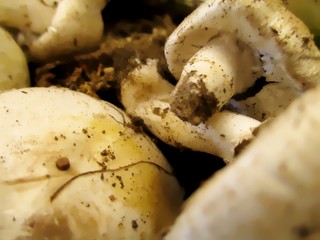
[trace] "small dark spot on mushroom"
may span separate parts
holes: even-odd
[[[144,120],[141,118],[137,116],[135,116],[131,118],[131,120],[133,124],[133,125],[138,126],[143,126],[144,124]]]
[[[88,133],[87,129],[82,129],[82,133],[87,134]]]
[[[138,225],[136,220],[132,220],[131,223],[132,228],[135,230],[138,228]]]
[[[122,190],[124,188],[124,184],[122,180],[122,177],[118,175],[115,177],[119,180],[121,187]]]
[[[310,229],[307,227],[303,225],[296,227],[293,229],[294,234],[301,238],[305,238],[309,236],[311,233]]]
[[[307,47],[305,46],[309,43],[310,39],[307,37],[303,37],[302,40],[303,42],[302,47]]]
[[[62,170],[60,171],[65,171],[69,169],[70,167],[70,163],[68,158],[66,157],[61,157],[57,159],[56,164],[57,169]]]
[[[107,156],[108,154],[107,150],[105,149],[102,151],[101,151],[100,155],[103,156]]]
[[[25,91],[21,91],[22,93],[27,94],[29,93]]]
[[[109,195],[109,197],[110,201],[114,202],[116,199],[117,198],[113,195]]]
[[[155,115],[159,115],[160,116],[161,109],[159,107],[155,107],[153,110],[153,112]]]
[[[116,187],[116,183],[112,183],[112,187]]]
[[[278,30],[274,29],[276,28],[271,27],[272,32],[277,35],[278,35]]]

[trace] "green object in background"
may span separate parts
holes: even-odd
[[[303,20],[310,30],[315,36],[315,40],[316,44],[320,47],[320,0],[287,0],[286,3],[289,10],[291,11],[302,20]]]
[[[318,36],[320,36],[320,1],[318,0],[287,0],[287,5],[288,9],[305,22],[313,33]]]

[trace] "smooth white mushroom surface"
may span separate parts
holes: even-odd
[[[320,137],[319,133],[320,125],[320,86],[309,90],[296,100],[272,122],[259,132],[255,140],[236,158],[234,163],[226,167],[212,177],[205,183],[187,200],[182,212],[164,239],[169,240],[258,240],[300,240],[304,239],[313,240],[320,239],[320,180],[319,176],[320,168],[319,154],[320,144]]]
[[[297,17],[287,9],[281,1],[228,0],[209,0],[200,5],[197,9],[184,19],[169,37],[165,46],[165,54],[169,70],[179,82],[172,94],[171,109],[181,118],[195,124],[205,121],[210,116],[212,112],[219,111],[235,94],[242,93],[251,86],[260,77],[265,77],[268,82],[279,82],[302,91],[314,87],[319,83],[320,75],[320,52],[314,42],[313,36],[307,26]]]
[[[104,26],[101,14],[102,9],[106,6],[107,0],[56,0],[44,1],[32,0],[26,1],[20,0],[16,1],[6,0],[0,1],[0,25],[18,29],[20,33],[18,38],[20,42],[28,47],[27,54],[35,61],[42,61],[60,56],[95,47],[99,44],[103,33]]]
[[[0,91],[16,88],[28,87],[30,84],[29,71],[26,58],[23,52],[20,47],[7,31],[0,27],[0,43],[1,41],[0,48]]]
[[[141,132],[137,132],[124,112],[107,102],[95,99],[87,95],[62,88],[38,88],[34,87],[8,91],[0,94],[0,193],[0,238],[8,240],[15,239],[74,239],[78,240],[99,239],[153,239],[161,229],[171,225],[179,210],[182,201],[183,193],[167,161],[151,140]]]

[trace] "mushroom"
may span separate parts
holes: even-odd
[[[30,49],[27,52],[33,60],[42,61],[59,56],[73,53],[79,51],[89,49],[97,46],[100,42],[103,32],[103,20],[100,12],[106,4],[106,0],[73,0],[41,1],[36,0],[26,1],[16,1],[2,0],[0,4],[0,24],[9,27],[17,28],[21,32],[19,41]]]
[[[180,215],[164,239],[169,240],[185,239],[183,240],[200,239],[246,240],[251,239],[267,240],[320,239],[320,191],[320,180],[319,176],[320,166],[319,156],[320,140],[319,130],[320,124],[320,115],[318,110],[320,106],[320,86],[305,92],[301,97],[296,99],[289,107],[267,126],[259,132],[255,140],[236,158],[234,163],[229,165],[207,180],[186,202]]]
[[[135,131],[129,118],[123,111],[108,103],[81,93],[62,88],[39,88],[36,87],[7,91],[0,94],[0,130],[1,134],[0,143],[0,233],[1,239],[78,239],[153,239],[160,230],[171,224],[176,216],[182,202],[183,194],[168,162],[149,137],[143,133]]]
[[[320,2],[316,0],[301,1],[299,0],[271,0],[281,2],[292,12],[302,20],[304,21],[316,38],[320,36],[320,17],[318,13],[320,9]],[[179,4],[185,8],[187,8],[186,11],[191,11],[197,7],[202,3],[206,1],[204,0],[175,0],[173,1]]]
[[[281,83],[269,83],[262,88],[256,95],[240,100],[231,99],[225,108],[242,114],[258,120],[262,122],[274,118],[284,111],[292,102],[295,99],[301,96],[302,92],[297,89],[288,86]]]
[[[241,150],[241,147],[253,137],[253,131],[260,126],[261,122],[249,117],[236,113],[228,111],[222,111],[211,116],[207,121],[196,126],[177,117],[174,113],[170,111],[170,95],[174,88],[168,81],[162,78],[158,71],[157,65],[158,61],[154,59],[148,59],[146,64],[139,63],[137,68],[133,69],[121,83],[121,101],[126,110],[129,115],[142,119],[147,129],[160,139],[170,145],[182,148],[188,148],[197,151],[209,153],[224,159],[227,163],[231,162],[236,154]]]
[[[53,17],[56,11],[56,8],[59,3],[65,0],[44,0],[46,1],[32,0],[27,1],[21,0],[17,0],[13,1],[7,0],[2,0],[0,3],[0,23],[3,25],[15,28],[20,30],[25,33],[28,32],[31,34],[40,34],[46,31],[46,29],[50,24]],[[41,19],[41,21],[38,20]]]
[[[195,124],[203,122],[215,112],[220,110],[235,94],[244,92],[260,77],[265,77],[268,82],[278,82],[301,91],[311,88],[318,84],[320,77],[320,52],[313,40],[313,36],[301,20],[294,15],[279,1],[229,0],[209,0],[202,4],[188,16],[181,23],[169,37],[165,45],[165,54],[169,69],[175,78],[180,80],[172,93],[171,110],[181,118]]]
[[[30,83],[29,71],[26,57],[20,47],[11,36],[7,31],[0,27],[0,43],[1,41],[0,50],[0,92],[9,89],[16,88],[29,87]]]

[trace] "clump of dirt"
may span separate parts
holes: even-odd
[[[167,15],[162,16],[155,16],[152,20],[142,19],[130,22],[126,21],[121,21],[113,26],[106,34],[98,50],[89,53],[74,56],[65,60],[60,60],[45,64],[36,68],[35,73],[35,86],[49,86],[56,85],[70,88],[70,89],[82,92],[95,97],[100,97],[99,92],[113,88],[117,89],[121,80],[126,77],[127,73],[139,64],[144,63],[148,58],[159,59],[159,72],[168,72],[164,56],[164,46],[166,39],[176,26],[172,23],[171,18]]]

